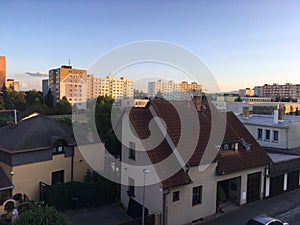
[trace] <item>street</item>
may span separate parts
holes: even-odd
[[[289,225],[300,225],[300,190],[298,189],[269,199],[263,200],[258,201],[244,205],[237,209],[233,211],[226,213],[217,215],[209,221],[205,222],[204,220],[201,224],[210,225],[246,225],[247,221],[251,218],[263,214],[277,218],[289,223]]]

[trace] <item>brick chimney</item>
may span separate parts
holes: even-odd
[[[243,117],[248,118],[249,116],[249,107],[243,107]]]
[[[282,107],[278,109],[278,121],[284,121],[284,117],[285,113],[284,109]]]
[[[193,98],[193,102],[195,105],[196,109],[198,112],[201,111],[201,97],[199,96],[194,96]]]

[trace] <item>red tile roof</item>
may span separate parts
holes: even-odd
[[[209,148],[209,151],[216,151],[210,162],[214,160],[218,160],[217,172],[220,174],[226,174],[270,164],[271,160],[262,148],[243,125],[236,117],[233,113],[221,113],[217,112],[218,116],[213,118],[221,121],[226,116],[227,119],[224,125],[225,132],[223,142],[238,142],[243,138],[248,143],[252,146],[251,150],[247,150],[239,143],[239,147],[237,152],[231,151],[220,153],[215,145],[215,149]],[[158,99],[150,100],[147,108],[132,108],[130,112],[130,120],[139,138],[144,139],[148,138],[151,134],[148,125],[153,116],[151,112],[150,107],[154,109],[156,114],[165,122],[167,132],[175,146],[178,146],[181,135],[181,119],[174,106],[169,101]],[[204,154],[207,154],[206,150],[210,137],[212,129],[212,113],[218,111],[206,101],[201,101],[201,111],[197,112],[198,114],[200,130],[198,141],[192,155],[187,157],[187,149],[190,147],[188,142],[185,149],[177,149],[181,156],[189,165],[194,166],[208,162],[202,162]],[[168,168],[162,168],[158,163],[165,159],[174,152],[165,138],[156,148],[151,148],[151,143],[144,143],[146,149],[154,149],[146,152],[152,163],[157,165],[156,169],[163,182],[164,187],[172,187],[186,184],[191,182],[190,177],[185,173],[184,169],[181,169],[169,179],[165,173]],[[191,107],[195,107],[194,103],[185,101],[177,101],[176,106],[180,105],[180,107],[188,113]],[[215,134],[222,132],[222,128],[214,128]],[[190,131],[193,132],[197,126],[190,126]],[[174,159],[174,165],[169,166],[180,165]],[[185,118],[185,122],[190,123],[189,118]]]

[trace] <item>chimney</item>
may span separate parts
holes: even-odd
[[[274,120],[274,124],[278,124],[278,111],[276,108],[274,111],[274,116],[273,114]]]
[[[249,116],[249,107],[243,107],[243,117],[248,118]]]
[[[199,96],[195,96],[193,99],[193,101],[195,105],[196,109],[198,112],[201,111],[201,97]]]
[[[285,112],[283,108],[282,107],[278,109],[278,120],[282,122],[283,120],[284,122],[284,116]]]

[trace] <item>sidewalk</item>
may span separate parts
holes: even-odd
[[[258,201],[244,205],[230,212],[222,214],[218,214],[211,217],[201,222],[197,223],[203,225],[220,225],[224,224],[237,225],[241,225],[246,224],[249,219],[258,215],[265,214],[271,216],[277,216],[281,214],[283,215],[287,215],[289,211],[294,211],[298,207],[300,212],[300,190],[298,189],[269,199],[263,200]]]

